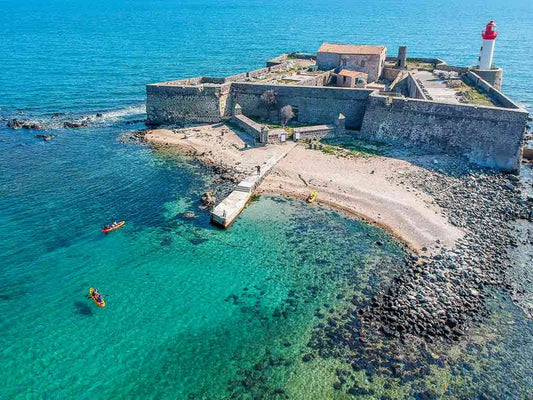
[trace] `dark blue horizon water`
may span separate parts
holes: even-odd
[[[409,45],[409,56],[442,58],[452,65],[472,65],[476,62],[481,42],[480,32],[491,18],[495,20],[499,31],[495,53],[495,64],[504,68],[504,91],[519,102],[529,107],[533,104],[529,61],[533,56],[531,33],[532,2],[525,0],[508,0],[504,6],[500,0],[485,0],[434,2],[412,0],[399,3],[392,0],[382,0],[374,2],[338,1],[333,7],[319,0],[299,1],[222,1],[212,0],[126,1],[0,0],[0,42],[3,54],[0,64],[0,111],[10,113],[19,109],[34,113],[107,110],[144,101],[144,84],[159,81],[199,75],[223,76],[264,66],[265,60],[289,51],[315,52],[323,41],[387,45],[389,55],[396,55],[399,45]]]
[[[449,64],[470,65],[477,60],[481,30],[490,19],[495,19],[500,32],[494,62],[504,68],[504,92],[531,109],[533,104],[532,73],[528,63],[533,53],[530,26],[533,2],[519,0],[451,1],[439,3],[419,0],[360,2],[234,1],[0,0],[0,266],[0,399],[142,398],[195,399],[241,398],[344,399],[349,395],[333,388],[339,370],[347,367],[338,360],[319,357],[308,363],[302,360],[314,331],[331,316],[353,308],[350,298],[367,299],[382,274],[393,274],[405,255],[404,249],[383,231],[325,208],[296,201],[264,197],[252,203],[228,232],[210,227],[208,213],[199,209],[198,197],[214,185],[212,176],[200,164],[120,140],[124,134],[143,128],[145,83],[199,75],[222,76],[261,67],[267,59],[288,51],[315,51],[323,41],[386,45],[393,56],[399,45],[409,45],[409,56],[443,57]],[[477,328],[468,342],[449,349],[448,357],[422,367],[425,372],[403,379],[378,372],[367,374],[359,370],[354,378],[364,398],[476,398],[483,394],[493,398],[527,398],[532,389],[532,325],[504,294],[493,299],[495,312]],[[48,143],[34,137],[40,131],[10,130],[4,125],[12,117],[30,118],[46,122],[45,132],[56,136]],[[86,129],[62,129],[62,120],[102,112]],[[85,295],[92,285],[107,296],[107,308],[99,309]],[[126,227],[106,236],[98,232],[103,224],[115,219],[126,219]],[[193,210],[197,218],[183,219],[183,213]]]

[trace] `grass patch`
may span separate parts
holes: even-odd
[[[345,140],[333,139],[325,139],[322,144],[323,145],[322,150],[327,154],[334,154],[337,152],[341,155],[353,157],[366,157],[379,156],[384,154],[386,149],[387,144],[380,142],[370,142],[354,139]]]
[[[337,146],[325,145],[322,146],[322,151],[326,154],[334,154],[337,149]]]
[[[455,80],[453,84],[448,83],[447,85],[452,88],[463,98],[466,103],[471,104],[486,106],[494,106],[494,105],[490,98],[485,94],[480,92],[475,88],[469,85],[464,82],[458,83]]]
[[[412,61],[407,60],[407,67],[410,69],[421,69],[433,71],[435,69],[435,65],[432,63],[426,63],[422,62]]]
[[[470,90],[468,90],[462,93],[463,98],[467,100],[469,104],[473,104],[485,106],[494,106],[493,102],[486,95],[481,93],[474,89]]]

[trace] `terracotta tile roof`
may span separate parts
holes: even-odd
[[[375,55],[379,55],[385,50],[384,46],[359,45],[337,44],[327,43],[323,43],[318,51],[319,52],[327,53],[350,54]]]
[[[368,74],[362,72],[343,69],[338,74],[338,75],[343,76],[351,77],[364,76],[368,76]]]

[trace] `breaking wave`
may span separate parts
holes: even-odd
[[[138,123],[144,122],[146,111],[145,103],[140,103],[111,110],[101,111],[95,111],[91,113],[63,113],[59,112],[51,115],[35,115],[23,113],[11,114],[3,114],[1,120],[6,123],[14,119],[25,122],[31,123],[35,123],[41,126],[43,130],[50,130],[74,128],[88,128],[92,126],[98,126],[98,127]]]

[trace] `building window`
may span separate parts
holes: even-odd
[[[347,76],[343,76],[343,82],[345,83],[347,78],[345,77]]]
[[[361,67],[365,67],[365,60],[361,60]]]
[[[342,66],[346,66],[347,64],[347,60],[345,59],[343,59],[341,60]]]
[[[480,51],[484,50],[483,49],[483,46],[481,46]]]

